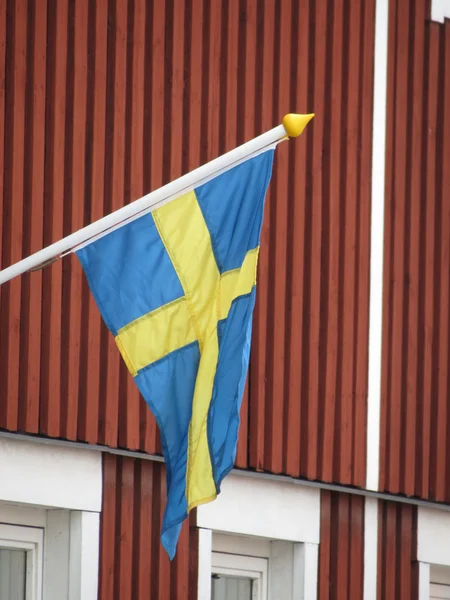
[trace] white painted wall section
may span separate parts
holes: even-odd
[[[319,545],[310,543],[294,544],[294,560],[293,589],[294,593],[293,598],[296,600],[316,600],[318,591],[318,571]]]
[[[59,510],[48,510],[45,531],[44,572],[44,599],[60,598],[64,599],[68,597],[69,574],[69,555],[70,533],[70,512],[65,510],[57,509]]]
[[[364,588],[364,592],[363,596],[364,600],[377,600],[377,569],[378,547],[378,500],[373,498],[365,497],[364,542],[364,578],[363,582]]]
[[[2,483],[0,491],[0,500],[56,508],[100,512],[102,496],[102,453],[92,451],[7,439],[0,439],[0,479]]]
[[[69,580],[69,600],[97,600],[98,590],[99,541],[100,519],[99,513],[72,511],[70,515],[70,557]]]
[[[450,566],[450,512],[419,507],[418,512],[418,542],[417,555],[418,561],[430,564],[446,566]]]
[[[431,17],[433,21],[444,23],[444,18],[450,18],[450,0],[432,0],[431,5]]]
[[[301,486],[290,483],[231,474],[223,481],[221,493],[214,502],[197,508],[197,523],[199,527],[216,531],[263,537],[276,540],[299,542],[319,543],[320,533],[320,490]]]
[[[371,228],[369,335],[368,394],[367,427],[367,465],[366,488],[374,491],[378,491],[380,430],[382,330],[383,278],[384,233],[385,175],[386,141],[387,68],[388,28],[388,0],[376,0],[375,46],[373,135],[372,152]]]
[[[205,529],[199,529],[199,544],[198,567],[198,600],[211,600],[211,583],[212,561],[212,531]]]
[[[430,565],[428,564],[419,562],[419,581],[418,600],[430,600]]]

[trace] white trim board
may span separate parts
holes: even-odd
[[[378,500],[373,498],[365,497],[364,536],[364,563],[363,596],[364,600],[377,600],[377,587],[378,533]]]
[[[275,482],[283,482],[293,486],[297,486],[321,490],[325,490],[372,498],[416,506],[421,506],[446,512],[450,512],[450,504],[441,503],[412,497],[400,496],[384,492],[379,492],[363,488],[357,488],[345,485],[327,483],[303,479],[297,479],[290,476],[252,471],[248,471],[236,468],[232,470],[231,474],[240,477],[251,477],[255,479],[268,480]],[[32,443],[54,448],[68,448],[73,451],[77,450],[89,453],[97,452],[100,456],[104,453],[157,462],[165,462],[162,456],[142,452],[111,448],[106,446],[61,440],[0,431],[0,441],[4,439]]]
[[[382,340],[383,271],[384,239],[385,170],[386,148],[387,66],[388,32],[388,0],[376,0],[375,29],[374,95],[372,155],[371,223],[370,242],[370,285],[369,332],[368,391],[367,420],[367,460],[366,485],[367,489],[375,491],[379,490],[379,457],[380,435]]]
[[[41,528],[14,525],[0,524],[0,547],[5,548],[25,550],[26,554],[25,581],[25,592],[27,600],[42,600],[42,578],[44,530]],[[16,588],[13,593],[14,599],[20,592]]]
[[[430,596],[430,583],[450,583],[450,514],[440,511],[422,507],[419,507],[418,511],[417,534],[417,559],[419,563],[419,600],[429,600]]]
[[[431,0],[431,19],[438,22],[443,23],[445,18],[450,18],[450,0]]]
[[[221,493],[214,502],[198,507],[197,512],[197,527],[221,532],[297,542],[319,543],[320,535],[320,490],[298,486],[293,486],[289,483],[230,474],[223,482]]]
[[[81,452],[75,448],[38,444],[28,441],[0,438],[0,480],[2,484],[0,490],[0,500],[11,503],[22,503],[45,507],[100,512],[102,497],[102,455],[94,451]]]
[[[438,510],[434,510],[427,508],[419,507],[418,511],[417,540],[418,538],[417,557],[418,561],[430,564],[446,566],[450,567],[450,514]]]
[[[372,176],[371,201],[370,264],[369,331],[367,423],[366,452],[366,489],[375,492],[379,491],[380,433],[381,408],[382,346],[383,302],[384,219],[385,197],[386,129],[388,46],[388,28],[389,0],[377,0],[375,6],[374,88],[374,97],[372,135]],[[363,593],[364,600],[377,600],[378,511],[378,500],[365,496],[364,546],[364,570]]]

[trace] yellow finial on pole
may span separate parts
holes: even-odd
[[[298,137],[303,131],[306,126],[309,122],[314,116],[314,114],[297,114],[289,113],[283,117],[282,122],[288,136],[291,137]]]

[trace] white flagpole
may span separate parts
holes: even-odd
[[[301,115],[289,114],[284,117],[282,124],[198,168],[137,200],[77,231],[28,257],[0,271],[0,285],[24,273],[54,261],[63,255],[125,222],[129,221],[153,207],[160,206],[174,198],[196,187],[206,180],[259,153],[288,137],[296,137],[301,134],[304,128],[314,115]]]

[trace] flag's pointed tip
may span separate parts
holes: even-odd
[[[297,137],[301,134],[308,123],[314,117],[314,113],[308,114],[299,114],[289,113],[283,117],[282,123],[289,137]]]

